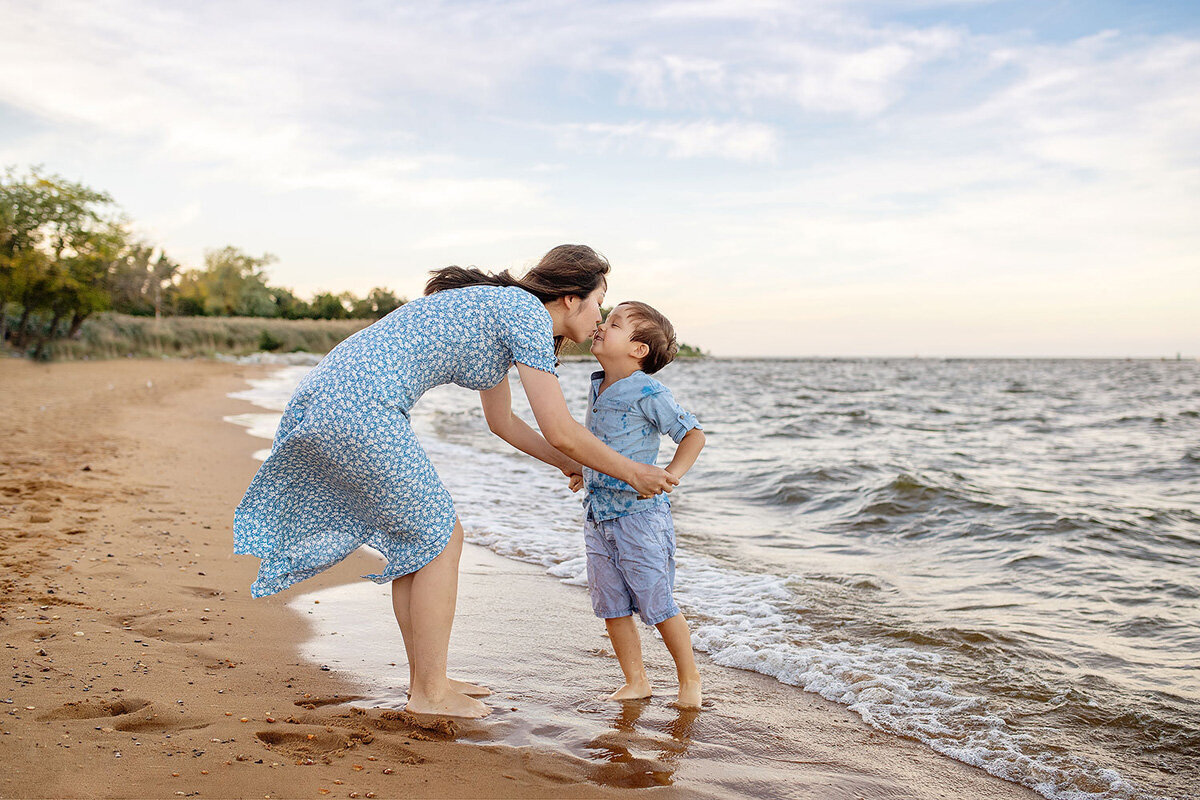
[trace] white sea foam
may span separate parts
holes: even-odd
[[[803,586],[804,577],[742,571],[704,555],[679,553],[676,598],[692,622],[694,645],[718,664],[762,673],[845,705],[880,730],[912,737],[944,754],[1030,788],[1053,800],[1130,800],[1148,797],[1119,775],[1072,756],[1040,749],[1028,736],[1014,732],[992,710],[987,698],[969,694],[939,676],[940,655],[929,650],[822,638],[803,622],[803,598],[788,586]],[[445,387],[431,391],[413,411],[413,426],[451,493],[469,540],[507,557],[541,566],[551,575],[572,585],[587,585],[579,498],[569,492],[561,475],[523,455],[492,446],[473,394]],[[270,408],[282,408],[285,385],[294,385],[305,370],[293,368],[261,381],[239,396]],[[255,425],[250,430],[262,436],[266,425]]]
[[[274,353],[262,351],[243,356],[231,356],[220,354],[216,356],[218,360],[241,364],[254,365],[286,365],[311,367],[317,364],[324,356],[308,352]]]

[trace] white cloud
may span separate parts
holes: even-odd
[[[466,160],[437,152],[415,142],[414,134],[386,123],[372,133],[392,148],[374,141],[359,149],[360,132],[343,119],[348,105],[357,116],[374,101],[355,99],[360,88],[348,74],[338,83],[350,53],[336,53],[327,77],[317,71],[328,63],[310,52],[324,23],[335,40],[340,33],[328,18],[309,19],[307,26],[281,25],[269,14],[243,19],[247,29],[229,31],[229,18],[208,19],[198,11],[117,3],[105,6],[83,2],[53,13],[24,3],[4,10],[9,23],[23,33],[0,51],[0,100],[62,128],[74,128],[86,139],[107,138],[116,146],[133,138],[141,143],[145,156],[161,164],[190,165],[195,182],[243,182],[274,191],[317,189],[354,193],[399,205],[519,204],[536,202],[540,188],[520,179],[455,174],[471,166]],[[379,47],[379,34],[375,32],[365,43]]]
[[[1033,322],[1051,352],[1064,352],[1097,334],[1087,315],[1111,317],[1129,341],[1182,327],[1187,314],[1174,298],[1200,296],[1194,265],[1200,215],[1200,41],[1184,36],[1133,36],[1113,30],[1070,42],[1047,42],[1034,30],[1008,32],[890,21],[874,2],[708,2],[329,4],[298,2],[168,4],[122,0],[36,4],[0,0],[0,14],[11,33],[0,53],[0,163],[35,163],[110,190],[175,255],[229,242],[280,253],[279,282],[328,289],[332,279],[418,291],[426,269],[444,263],[519,264],[562,240],[588,241],[614,258],[614,291],[671,303],[670,314],[692,327],[727,309],[730,321],[695,339],[719,352],[747,352],[803,319],[832,321],[808,326],[803,352],[869,351],[884,324],[897,352],[932,352],[941,320],[971,327],[980,348],[1035,339],[985,312],[985,300]],[[1038,321],[1058,306],[1065,332]],[[888,310],[899,295],[910,311]]]
[[[601,152],[623,152],[631,150],[650,154],[661,153],[672,159],[717,157],[741,161],[771,161],[775,159],[779,146],[779,135],[773,127],[757,123],[704,121],[700,122],[668,123],[634,122],[630,123],[584,123],[560,125],[554,128],[556,135],[569,146]]]

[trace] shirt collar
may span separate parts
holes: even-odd
[[[642,387],[648,384],[651,379],[641,370],[636,370],[630,375],[616,381],[606,390],[605,394],[623,394],[635,389],[640,395]],[[604,370],[597,370],[591,374],[591,385],[593,397],[599,397],[599,386],[603,381],[605,374]]]

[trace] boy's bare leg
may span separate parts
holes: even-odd
[[[456,603],[459,561],[463,545],[463,531],[457,519],[449,542],[440,554],[414,573],[409,590],[409,625],[411,630],[412,680],[407,708],[408,712],[475,718],[485,717],[491,711],[484,703],[453,690],[446,675],[447,652]]]
[[[413,666],[411,610],[411,589],[414,572],[391,581],[393,611],[401,631],[409,667],[409,680],[410,694],[413,681]],[[473,697],[485,697],[491,694],[490,690],[486,687],[454,679],[448,678],[451,688],[463,694]]]
[[[650,697],[652,693],[651,687],[646,675],[642,655],[640,638],[632,616],[605,619],[608,633],[625,679],[625,685],[610,695],[609,700],[632,700]]]
[[[679,691],[677,705],[682,708],[700,708],[702,700],[701,679],[695,662],[689,627],[683,615],[677,614],[656,626],[676,664],[679,684]]]

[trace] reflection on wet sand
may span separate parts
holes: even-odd
[[[638,730],[638,723],[651,701],[641,700],[624,701],[611,721],[612,729],[592,739],[585,747],[594,754],[593,758],[605,760],[589,777],[597,784],[626,788],[640,788],[672,784],[678,760],[685,755],[692,740],[692,732],[700,712],[696,709],[679,709],[666,725],[666,737],[653,730]],[[634,755],[636,751],[657,753],[654,757]],[[652,722],[644,728],[655,727]]]
[[[538,774],[561,782],[568,796],[571,785],[584,780],[608,788],[661,788],[693,798],[719,800],[811,800],[817,797],[907,797],[916,800],[968,797],[996,800],[1036,795],[933,753],[919,743],[878,734],[847,709],[760,674],[700,664],[707,690],[702,711],[677,709],[665,696],[620,704],[605,700],[619,666],[593,620],[585,615],[586,593],[546,579],[540,568],[510,562],[480,548],[466,548],[451,657],[456,676],[481,680],[493,689],[487,719],[446,722],[443,728],[413,724],[403,712],[408,672],[395,622],[379,611],[390,607],[389,589],[366,582],[338,585],[292,601],[314,626],[316,635],[306,644],[308,659],[362,679],[367,697],[357,703],[373,713],[373,729],[403,729],[407,738],[453,739],[468,744],[525,748],[561,755],[558,767],[541,760]],[[664,648],[646,648],[646,666],[653,674],[668,675],[674,666]]]

